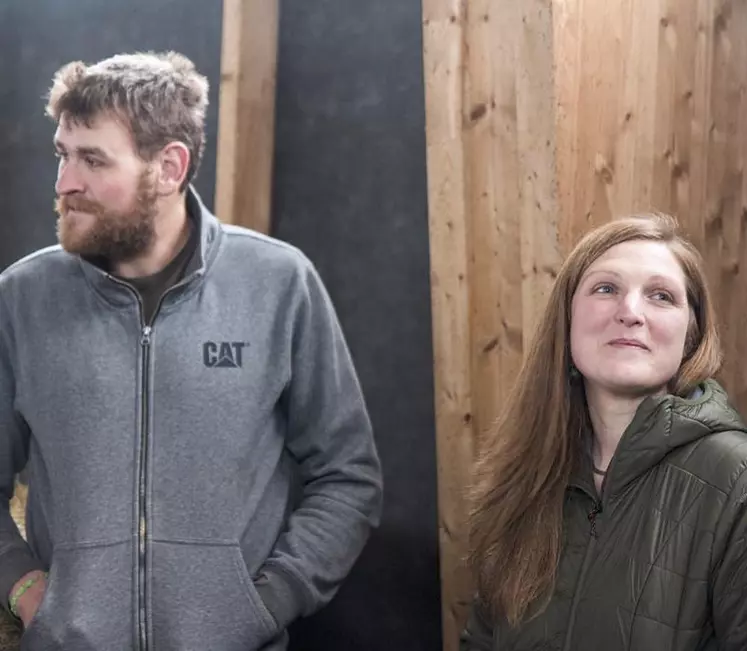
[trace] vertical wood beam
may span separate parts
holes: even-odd
[[[473,455],[473,429],[470,366],[470,345],[468,223],[465,200],[463,125],[464,37],[467,4],[458,0],[423,0],[423,19],[430,244],[431,248],[431,283],[432,299],[439,514],[439,531],[444,647],[445,651],[455,651],[465,609],[471,593],[471,578],[462,566],[466,551],[466,516],[463,496]]]
[[[279,11],[279,0],[224,0],[218,141],[217,146],[215,213],[224,222],[240,225],[265,233],[270,231],[275,118],[275,104]]]
[[[427,150],[438,465],[444,649],[455,651],[473,593],[472,580],[463,562],[468,550],[466,489],[470,481],[473,461],[483,433],[492,427],[521,364],[526,339],[530,337],[559,264],[553,45],[553,18],[551,0],[423,0]]]

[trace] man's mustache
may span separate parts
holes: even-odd
[[[80,196],[62,196],[55,199],[55,210],[59,215],[63,215],[71,211],[77,211],[98,214],[101,212],[101,207],[98,203]]]

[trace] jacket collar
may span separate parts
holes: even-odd
[[[187,211],[199,233],[199,238],[197,248],[186,270],[184,280],[168,294],[168,303],[176,300],[195,288],[209,270],[218,252],[222,236],[222,230],[220,222],[205,206],[194,188],[190,185],[185,196]],[[95,291],[111,304],[120,307],[138,302],[137,295],[130,285],[117,279],[92,260],[77,256],[86,279]]]
[[[604,489],[604,498],[613,497],[621,492],[632,482],[659,464],[667,455],[712,433],[732,430],[747,431],[747,428],[738,414],[730,405],[725,390],[714,380],[707,380],[701,387],[701,391],[691,398],[683,398],[669,394],[663,396],[646,398],[639,406],[633,419],[623,435],[607,470]],[[594,487],[590,460],[584,454],[572,476],[570,484],[594,495]]]

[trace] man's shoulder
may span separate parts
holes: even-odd
[[[226,246],[230,255],[235,255],[237,260],[241,260],[255,268],[258,263],[264,266],[276,269],[281,268],[291,271],[299,271],[311,268],[312,264],[304,253],[293,245],[273,237],[248,228],[229,224],[220,224],[225,236]]]
[[[235,246],[267,251],[282,256],[293,256],[303,255],[298,248],[286,242],[276,238],[245,227],[231,224],[221,223],[221,227],[227,237],[227,239],[231,246]]]
[[[77,256],[72,255],[64,250],[60,245],[53,245],[35,251],[17,260],[0,273],[0,287],[12,285],[24,285],[28,283],[48,282],[54,279],[61,279],[68,275],[76,272],[79,267]]]

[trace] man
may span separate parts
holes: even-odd
[[[245,229],[220,224],[205,208],[190,185],[203,153],[208,83],[180,54],[118,55],[89,67],[79,62],[64,66],[55,76],[46,112],[58,123],[53,143],[60,162],[56,184],[59,246],[44,249],[16,263],[0,276],[0,482],[3,492],[0,526],[0,594],[25,627],[23,648],[31,650],[285,650],[288,625],[299,616],[310,614],[332,598],[379,519],[381,496],[380,467],[359,385],[332,305],[314,268],[296,248]],[[29,486],[25,543],[7,511],[15,474],[28,468]]]

